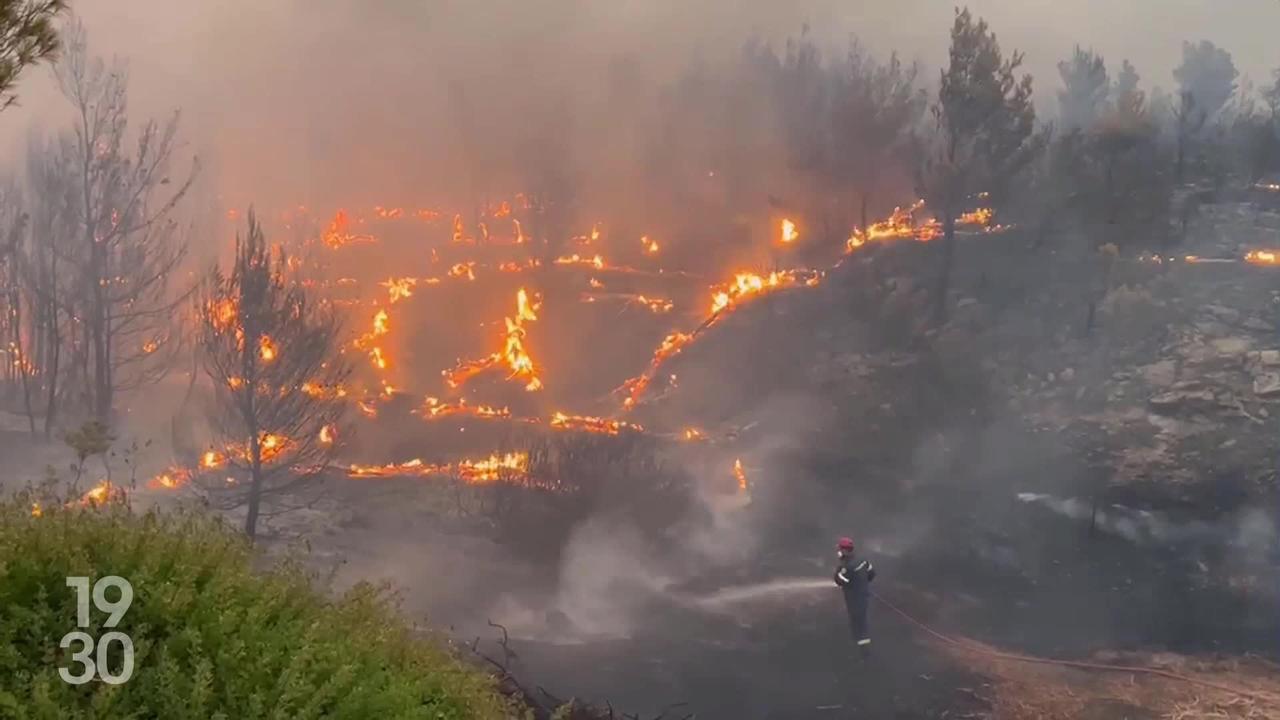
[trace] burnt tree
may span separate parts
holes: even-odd
[[[89,56],[84,27],[77,23],[67,32],[64,56],[55,67],[60,89],[73,106],[74,128],[60,138],[58,151],[64,159],[56,166],[68,173],[69,199],[63,211],[72,237],[55,245],[70,280],[66,285],[81,324],[81,372],[91,416],[109,422],[116,394],[155,382],[168,370],[179,345],[172,319],[191,289],[174,291],[173,278],[188,249],[173,212],[191,186],[198,166],[194,159],[184,176],[170,177],[170,167],[177,147],[178,115],[175,111],[166,123],[146,122],[133,139],[129,137],[127,78],[124,66]]]
[[[955,220],[973,196],[988,191],[997,197],[1007,181],[1033,158],[1039,145],[1034,134],[1035,112],[1032,102],[1032,76],[1016,77],[1023,58],[1017,51],[1005,58],[994,34],[983,19],[975,20],[967,8],[957,11],[951,33],[950,66],[942,71],[937,98],[931,109],[933,121],[929,134],[917,141],[916,188],[941,221],[943,258],[934,293],[934,321],[946,320],[949,287],[955,252]]]
[[[247,505],[245,532],[251,539],[256,536],[265,501],[286,497],[300,498],[316,488],[314,481],[327,466],[339,444],[344,408],[335,391],[347,379],[349,368],[339,355],[341,340],[339,322],[330,305],[312,303],[303,288],[285,277],[286,260],[270,249],[253,212],[248,213],[247,235],[237,237],[234,262],[228,275],[214,267],[198,295],[200,360],[214,388],[213,429],[219,444],[201,459],[200,487],[223,510]],[[277,506],[276,513],[290,508]]]

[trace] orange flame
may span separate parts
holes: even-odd
[[[530,301],[525,288],[519,288],[517,295],[517,312],[514,319],[510,317],[504,318],[506,331],[503,350],[477,360],[460,362],[453,368],[441,372],[450,387],[458,387],[472,377],[505,362],[511,371],[509,378],[518,378],[526,381],[525,388],[528,392],[542,389],[542,383],[537,374],[536,367],[524,347],[525,332],[524,321],[536,321],[535,307]]]
[[[484,418],[508,418],[512,415],[508,407],[496,408],[486,405],[468,406],[464,398],[455,403],[442,402],[437,398],[429,396],[425,398],[423,406],[420,412],[425,419],[432,419],[456,415],[467,415]]]
[[[713,292],[712,304],[710,310],[712,316],[716,315],[745,298],[766,293],[773,290],[797,284],[803,277],[805,285],[812,286],[818,284],[818,278],[815,274],[802,271],[790,270],[791,271],[772,272],[767,276],[762,276],[752,273],[737,273],[733,282]]]
[[[583,257],[576,253],[574,254],[560,257],[555,259],[555,264],[564,265],[575,265],[588,266],[597,269],[604,269],[606,264],[602,256],[598,255],[591,257]]]
[[[336,437],[336,427],[331,424],[322,426],[318,434],[318,438],[319,442],[325,445],[332,445]]]
[[[1280,264],[1280,252],[1268,250],[1255,250],[1247,253],[1245,257],[1246,262],[1258,265],[1275,265]]]
[[[464,278],[474,281],[475,277],[474,271],[475,261],[468,261],[453,265],[448,272],[449,277]]]
[[[740,492],[745,492],[748,488],[748,480],[747,475],[740,459],[736,459],[733,468],[733,474],[738,484],[738,488]]]
[[[374,242],[374,237],[366,235],[355,235],[348,231],[350,220],[345,210],[339,209],[328,227],[322,234],[322,243],[333,249],[337,249],[349,244],[360,242]]]
[[[390,278],[382,282],[381,285],[387,288],[389,295],[389,301],[392,305],[398,301],[412,296],[412,291],[418,282],[417,278],[408,277],[402,278]]]
[[[264,335],[260,339],[260,356],[263,362],[270,363],[277,357],[277,351],[273,342],[269,336]]]
[[[308,382],[304,382],[300,387],[301,391],[309,396],[322,399],[332,399],[345,397],[347,393],[346,387],[340,384],[331,387],[327,387],[319,384]]]
[[[781,224],[780,241],[784,244],[789,244],[798,239],[799,235],[796,224],[791,219],[782,219]]]
[[[549,423],[552,428],[571,430],[577,430],[601,434],[616,435],[625,430],[643,432],[643,427],[639,425],[616,420],[586,416],[573,416],[560,412],[555,412]]]
[[[660,366],[668,359],[680,353],[687,344],[693,340],[693,335],[680,332],[671,332],[663,341],[652,357],[649,364],[644,373],[623,383],[619,390],[626,395],[623,404],[625,409],[631,409],[638,401],[651,382]]]
[[[347,467],[348,476],[355,478],[448,475],[455,474],[466,483],[473,484],[489,483],[500,479],[505,475],[523,475],[528,469],[528,457],[526,453],[511,452],[501,455],[495,453],[486,458],[478,460],[465,459],[451,464],[428,464],[419,458],[401,463],[391,463],[383,465],[351,465]]]
[[[95,486],[82,495],[79,501],[80,505],[85,506],[90,506],[99,505],[114,499],[122,499],[125,491],[121,488],[104,479]]]
[[[40,517],[44,514],[41,506],[39,502],[34,502],[31,506],[30,512],[30,516],[35,517]]]
[[[225,298],[216,302],[209,309],[209,316],[215,328],[222,330],[226,330],[236,324],[238,313],[238,308],[236,303],[233,299]]]

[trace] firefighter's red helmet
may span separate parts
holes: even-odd
[[[848,537],[841,537],[838,542],[837,548],[842,551],[853,551],[854,547],[854,543],[852,539]]]

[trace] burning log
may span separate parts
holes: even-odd
[[[486,405],[469,406],[464,398],[455,403],[442,402],[437,398],[429,396],[425,398],[424,404],[419,411],[423,418],[429,420],[458,415],[462,415],[483,418],[511,418],[511,413],[508,407],[497,408]]]
[[[453,463],[429,464],[418,458],[406,462],[381,465],[348,465],[345,469],[350,478],[376,478],[412,476],[420,477],[441,476],[457,477],[467,484],[487,484],[507,479],[524,481],[528,468],[528,454],[521,452],[509,452],[501,455],[496,453],[479,460],[464,459]]]
[[[550,421],[550,426],[559,429],[579,430],[588,432],[611,435],[616,435],[624,430],[638,432],[643,432],[643,427],[639,425],[616,420],[587,416],[573,416],[560,412],[555,412]]]
[[[349,229],[350,220],[346,211],[339,209],[328,227],[322,235],[322,240],[324,244],[332,249],[337,249],[353,243],[368,243],[377,242],[373,236],[352,234]]]
[[[537,321],[536,306],[531,303],[525,289],[521,288],[517,294],[517,311],[514,319],[510,317],[504,318],[506,332],[503,350],[477,360],[459,362],[454,368],[441,372],[450,388],[457,388],[473,377],[505,363],[511,371],[508,379],[524,379],[526,391],[536,391],[543,387],[532,360],[524,348],[524,321]]]

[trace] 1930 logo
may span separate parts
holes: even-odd
[[[90,625],[90,597],[97,610],[108,615],[103,625],[104,629],[116,627],[131,605],[134,594],[131,584],[120,576],[106,576],[93,583],[91,593],[89,577],[66,577],[66,585],[74,589],[77,596],[77,626],[81,629],[66,634],[60,641],[60,648],[67,649],[77,642],[81,645],[80,649],[72,652],[70,659],[79,666],[79,672],[73,672],[72,668],[59,668],[59,676],[70,685],[82,685],[96,678],[107,684],[118,685],[127,682],[132,675],[134,667],[134,650],[131,638],[126,634],[116,631],[106,632],[96,639],[85,631]],[[119,663],[109,663],[112,644],[118,644],[122,650]],[[107,590],[118,589],[118,600],[107,599]]]

